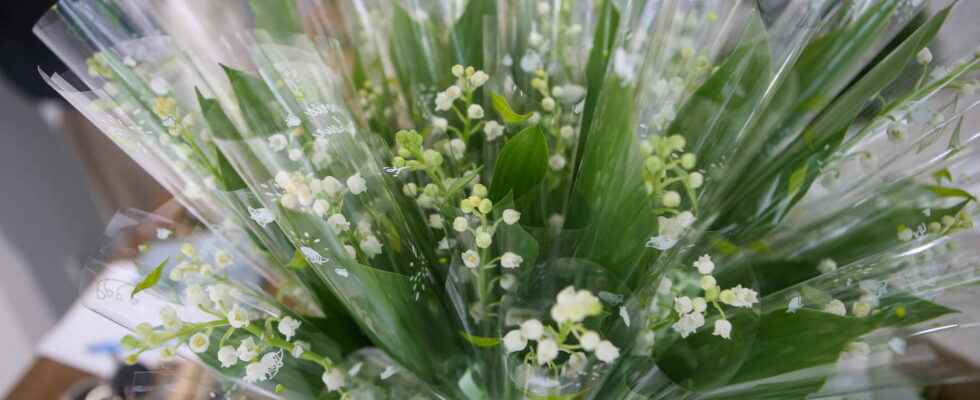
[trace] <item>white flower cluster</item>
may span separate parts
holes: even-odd
[[[921,224],[914,229],[914,230],[907,225],[899,225],[897,228],[897,237],[900,241],[905,242],[931,234],[946,235],[957,230],[971,228],[974,226],[972,218],[967,212],[960,212],[954,216],[952,215],[945,215],[937,220]]]
[[[346,193],[356,196],[367,192],[367,182],[359,173],[349,176],[344,183],[332,176],[327,176],[321,179],[299,173],[280,171],[275,175],[275,184],[284,191],[280,198],[280,203],[288,209],[304,212],[325,219],[327,224],[338,237],[350,257],[355,258],[360,254],[369,259],[382,253],[383,245],[373,231],[370,221],[363,219],[357,222],[356,229],[351,229],[351,223],[343,212]]]
[[[213,256],[213,264],[207,262],[201,258],[196,248],[191,243],[183,243],[180,248],[181,253],[178,264],[172,268],[169,273],[169,278],[176,282],[187,282],[202,279],[208,279],[215,274],[225,271],[234,261],[231,255],[227,251],[221,250],[216,251]]]
[[[587,353],[593,353],[597,359],[605,363],[611,363],[621,355],[619,349],[609,341],[602,339],[599,334],[586,328],[583,323],[586,318],[601,315],[602,305],[599,299],[587,290],[578,290],[570,286],[560,292],[550,312],[551,318],[558,324],[558,328],[547,326],[537,319],[530,319],[523,322],[518,329],[511,330],[503,338],[503,345],[508,354],[523,351],[528,348],[529,341],[537,342],[526,355],[526,360],[532,360],[539,365],[546,365],[554,362],[562,352],[569,354],[565,367],[565,373],[571,371],[580,372],[587,363]],[[573,337],[577,343],[569,342]]]
[[[705,296],[691,298],[687,296],[674,297],[674,309],[678,319],[671,327],[684,338],[694,333],[706,323],[705,314],[710,303],[718,310],[720,315],[714,324],[713,335],[727,339],[731,338],[732,325],[722,309],[722,304],[738,308],[748,308],[759,302],[758,293],[753,290],[738,285],[733,288],[723,290],[718,286],[717,281],[712,274],[715,268],[715,264],[709,255],[702,255],[693,264],[700,275],[699,284]],[[669,293],[672,285],[669,280],[661,281],[662,292]]]
[[[529,122],[533,124],[541,123],[549,134],[554,138],[548,162],[550,169],[554,172],[564,171],[567,165],[568,152],[576,147],[578,136],[578,129],[572,126],[578,117],[573,113],[568,114],[564,113],[565,108],[580,107],[584,99],[586,92],[584,87],[574,84],[552,86],[548,74],[543,70],[537,70],[535,76],[531,81],[531,85],[542,97],[540,104],[540,112],[534,112]]]
[[[465,96],[468,104],[472,92],[485,84],[489,79],[489,75],[482,71],[460,65],[454,65],[451,70],[453,74],[457,79],[456,83],[450,86],[445,90],[438,93],[435,99],[435,111],[447,111],[453,108],[455,102]],[[483,109],[478,105],[467,104],[467,116],[471,119],[481,119],[483,116]]]
[[[641,151],[647,155],[644,162],[643,175],[646,190],[658,202],[660,214],[674,214],[673,217],[658,217],[659,234],[650,239],[647,245],[660,250],[666,250],[672,248],[686,229],[695,221],[694,214],[689,211],[680,211],[684,198],[674,187],[680,184],[679,190],[685,194],[692,210],[697,212],[697,202],[696,191],[704,184],[704,177],[702,173],[692,170],[696,167],[697,157],[692,153],[683,153],[687,141],[680,134],[667,137],[655,136],[641,141]]]

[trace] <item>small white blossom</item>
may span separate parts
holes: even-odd
[[[529,51],[521,57],[520,64],[521,69],[526,72],[532,73],[542,68],[542,61],[540,56],[536,52],[532,51]]]
[[[203,353],[207,351],[210,343],[210,339],[208,335],[202,332],[198,332],[190,337],[188,341],[188,346],[192,352],[197,353]]]
[[[288,146],[288,141],[285,135],[281,134],[276,134],[269,137],[268,140],[269,147],[272,151],[277,152],[284,150]]]
[[[434,117],[432,120],[433,130],[438,133],[445,132],[448,128],[448,120],[444,118],[438,117]]]
[[[322,380],[326,386],[328,391],[332,392],[337,391],[345,385],[346,381],[346,377],[345,373],[342,369],[338,368],[331,368],[322,373]]]
[[[476,234],[475,241],[477,246],[484,249],[489,247],[492,243],[492,236],[487,232],[481,231]]]
[[[556,171],[560,171],[565,167],[567,162],[565,158],[560,154],[556,154],[552,156],[548,160],[550,168]]]
[[[509,353],[511,353],[524,350],[526,348],[528,341],[527,339],[521,331],[516,329],[507,333],[503,338],[503,343],[505,350]]]
[[[332,176],[328,176],[323,178],[321,182],[321,186],[323,191],[327,196],[334,197],[339,194],[345,190],[345,186],[337,179]]]
[[[468,107],[467,112],[467,117],[470,119],[480,119],[484,117],[484,110],[480,105],[474,104]]]
[[[445,111],[451,109],[453,103],[456,99],[449,97],[445,92],[441,92],[436,95],[435,102],[436,107],[435,108],[436,111]]]
[[[501,265],[503,268],[510,269],[518,268],[523,261],[522,257],[512,252],[507,252],[501,256]]]
[[[703,184],[704,178],[702,174],[698,172],[692,172],[688,177],[688,184],[694,189],[700,188]]]
[[[586,317],[598,315],[602,310],[602,305],[598,298],[593,295],[587,290],[581,290],[577,291],[570,286],[558,293],[557,302],[550,310],[551,317],[558,323],[571,322],[582,322]]]
[[[817,267],[818,271],[824,274],[831,273],[837,269],[837,265],[835,261],[831,259],[827,258],[820,261]]]
[[[544,326],[539,320],[535,319],[529,319],[521,324],[520,331],[527,339],[532,340],[537,340],[541,338],[544,332]]]
[[[673,217],[669,218],[663,217],[658,217],[658,228],[659,232],[658,236],[652,238],[647,242],[647,246],[655,248],[659,250],[666,250],[672,248],[677,242],[686,229],[692,225],[696,220],[693,215],[688,211],[684,211]]]
[[[234,328],[242,328],[250,323],[250,319],[248,313],[241,307],[237,304],[232,306],[232,307],[227,316],[229,324]]]
[[[366,185],[366,181],[358,173],[348,178],[346,182],[347,186],[350,190],[352,194],[357,195],[363,193],[367,189]]]
[[[512,225],[516,223],[520,220],[521,213],[513,209],[505,209],[502,215],[503,221],[508,225]]]
[[[329,210],[329,202],[323,199],[316,199],[313,203],[312,207],[314,214],[319,217],[323,217]]]
[[[532,112],[531,116],[527,120],[529,124],[534,125],[539,123],[541,118],[541,115],[537,112]]]
[[[703,275],[708,275],[712,273],[715,267],[710,255],[701,255],[694,263],[694,267],[698,269],[699,273]]]
[[[555,109],[556,103],[554,99],[550,97],[545,97],[541,102],[541,106],[544,111],[549,112],[553,111]]]
[[[841,316],[845,316],[847,311],[846,312],[846,307],[844,303],[839,300],[835,299],[827,303],[824,308],[823,311],[828,313],[837,315]]]
[[[214,255],[214,260],[219,269],[223,269],[227,268],[232,265],[234,261],[232,256],[226,251],[222,250],[217,250]]]
[[[871,313],[872,307],[871,305],[867,303],[862,301],[857,301],[852,306],[852,313],[857,317],[866,317]]]
[[[596,349],[601,340],[600,336],[596,332],[592,331],[587,331],[583,333],[579,339],[579,343],[583,350],[590,352]]]
[[[474,268],[478,267],[480,263],[480,259],[479,255],[476,251],[472,250],[468,250],[462,254],[462,259],[464,264],[469,268]]]
[[[228,368],[234,366],[238,361],[238,354],[236,349],[232,346],[224,346],[220,348],[217,354],[218,359],[221,364],[222,368]]]
[[[618,348],[610,342],[606,340],[602,340],[596,347],[595,350],[595,354],[598,359],[606,363],[610,363],[614,361],[619,357],[620,353]]]
[[[536,360],[539,365],[544,365],[554,360],[559,355],[559,348],[556,342],[551,339],[545,339],[540,341],[539,340],[536,350]]]
[[[672,328],[680,334],[682,338],[685,338],[693,333],[705,324],[705,320],[703,314],[697,313],[690,313],[682,316],[677,322],[672,325]]]
[[[489,79],[489,75],[484,72],[477,70],[473,75],[469,77],[469,82],[473,88],[477,88],[485,84]]]
[[[917,62],[921,65],[927,65],[931,63],[933,59],[933,55],[928,47],[924,47],[916,54],[916,58]]]
[[[721,291],[719,298],[720,301],[731,306],[743,308],[750,307],[756,303],[758,303],[758,293],[751,289],[743,288],[740,284],[734,288]]]
[[[236,351],[236,353],[239,359],[244,362],[248,362],[256,358],[258,355],[259,348],[252,337],[248,337],[242,341]]]
[[[717,287],[717,281],[713,276],[709,275],[704,275],[700,280],[700,285],[703,290],[709,290],[713,289]]]
[[[292,161],[298,161],[303,159],[304,155],[304,154],[302,150],[298,148],[293,148],[295,149],[290,149],[288,152],[288,158]]]
[[[337,213],[330,216],[327,220],[328,225],[338,234],[342,232],[346,231],[350,229],[350,223],[343,214]]]
[[[302,341],[296,341],[293,343],[293,347],[290,352],[291,356],[295,358],[300,358],[305,352],[309,351],[310,347],[311,347],[309,343]]]
[[[287,341],[291,340],[293,336],[295,336],[297,328],[301,325],[301,322],[293,318],[286,316],[281,319],[278,323],[278,331],[285,337]]]
[[[451,73],[457,78],[462,77],[465,71],[465,70],[463,66],[459,64],[454,64],[451,69]]]
[[[462,159],[465,155],[466,149],[466,144],[460,139],[453,139],[446,143],[445,148],[446,152],[450,154],[454,159],[458,160]]]
[[[444,226],[444,220],[442,216],[438,214],[430,214],[428,218],[428,226],[435,229],[442,229]]]
[[[163,324],[166,329],[171,330],[176,330],[180,328],[182,324],[182,322],[177,314],[176,310],[172,306],[167,305],[162,308],[159,313]]]
[[[359,246],[362,251],[370,258],[378,255],[382,253],[382,245],[378,238],[374,235],[370,235],[360,241]]]
[[[674,309],[679,315],[683,315],[692,312],[694,308],[692,300],[686,296],[681,297],[674,298]]]
[[[453,229],[458,232],[464,232],[469,228],[469,224],[465,217],[456,217],[453,222]]]
[[[721,337],[725,339],[730,339],[730,336],[732,328],[732,324],[727,320],[723,319],[715,320],[713,335]]]
[[[567,84],[562,86],[558,86],[553,89],[553,95],[557,97],[559,101],[565,104],[575,104],[581,101],[585,97],[586,89],[582,86],[574,84]]]
[[[271,369],[269,364],[261,362],[254,362],[246,365],[246,373],[243,379],[245,382],[252,383],[258,383],[267,380]]]
[[[787,313],[794,313],[803,307],[803,300],[802,296],[797,295],[790,299],[787,308]]]
[[[500,277],[499,286],[504,290],[509,290],[513,288],[516,283],[516,277],[512,274],[504,274]]]
[[[492,141],[499,137],[503,135],[505,127],[494,120],[489,120],[491,121],[487,121],[482,130],[485,132],[485,137],[487,141]]]
[[[681,198],[678,192],[671,190],[664,192],[662,199],[662,204],[666,207],[670,208],[674,208],[679,206],[681,202]]]

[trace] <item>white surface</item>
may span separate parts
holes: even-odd
[[[126,328],[94,311],[90,307],[113,314],[116,318],[126,315],[127,311],[134,312],[147,307],[148,301],[143,299],[150,296],[137,295],[137,299],[143,304],[129,301],[129,291],[133,288],[124,282],[132,282],[137,278],[130,267],[123,266],[108,266],[106,270],[70,309],[62,319],[41,341],[37,348],[37,354],[101,377],[110,377],[116,367],[116,362],[110,354],[93,351],[93,347],[100,347],[118,345],[121,338],[129,332]],[[140,361],[150,365],[156,364],[160,359],[153,353],[147,353]],[[102,282],[111,283],[106,286]]]
[[[4,278],[0,280],[0,343],[3,343],[4,355],[0,362],[0,395],[7,393],[31,364],[34,358],[33,349],[37,339],[55,322],[49,304],[41,294],[40,287],[34,279],[22,257],[7,240],[0,230],[0,273]]]

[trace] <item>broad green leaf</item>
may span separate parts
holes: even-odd
[[[248,134],[255,136],[269,136],[283,131],[287,128],[284,121],[285,115],[272,92],[263,80],[246,72],[223,66],[237,99],[242,115],[249,130]]]
[[[416,21],[403,7],[396,3],[393,7],[391,25],[390,50],[398,82],[409,101],[409,106],[415,114],[421,115],[420,109],[425,109],[431,105],[417,103],[423,98],[423,91],[436,87],[442,78],[449,78],[443,72],[452,65],[446,65],[442,52],[445,48],[433,40],[437,36],[433,28],[422,22]]]
[[[480,69],[484,68],[483,58],[484,46],[483,37],[488,30],[484,27],[486,22],[495,22],[496,10],[496,1],[476,0],[469,0],[463,13],[453,26],[450,40],[454,53],[455,63]]]
[[[804,165],[793,172],[790,176],[788,183],[787,192],[786,196],[792,197],[798,194],[803,187],[807,176],[808,165],[804,163]]]
[[[585,144],[592,130],[592,122],[600,91],[604,86],[604,81],[607,71],[607,66],[617,34],[620,15],[618,8],[613,0],[603,0],[595,31],[592,45],[586,66],[587,93],[583,110],[576,166],[581,162]]]
[[[916,53],[930,41],[944,22],[949,9],[937,13],[879,62],[872,67],[816,117],[790,146],[777,154],[760,156],[753,164],[758,166],[743,176],[750,181],[736,189],[748,197],[732,202],[735,207],[726,213],[726,218],[718,227],[736,226],[739,241],[743,242],[759,237],[778,223],[803,196],[821,171],[820,167],[824,160],[834,154],[844,138],[850,125],[864,108],[865,103],[894,81],[904,69],[914,58]],[[822,42],[820,46],[812,46],[799,62],[818,59],[828,59],[835,56],[846,60],[871,50],[856,51],[846,44],[830,44]],[[792,173],[807,167],[807,175],[801,188],[792,195],[772,196],[773,188],[788,184]],[[785,139],[797,122],[785,123],[770,140]],[[871,16],[890,16],[888,1],[877,5],[881,10],[871,10],[867,14]],[[868,46],[880,40],[871,29],[868,37],[857,42]],[[789,118],[803,121],[804,115],[791,113]],[[805,71],[810,71],[812,67],[799,67],[801,79]],[[845,40],[840,38],[826,39],[833,43]],[[861,31],[867,27],[856,27]]]
[[[236,128],[221,107],[217,100],[206,98],[197,88],[195,90],[200,109],[203,116],[213,137],[220,139],[235,140],[240,140],[241,136]]]
[[[249,0],[252,12],[255,19],[255,24],[257,29],[262,29],[274,34],[291,34],[303,32],[302,22],[300,18],[295,0]]]
[[[309,265],[306,260],[301,251],[297,249],[294,254],[292,258],[286,266],[292,269],[301,270],[305,269],[309,267]]]
[[[460,334],[466,341],[475,346],[480,347],[492,347],[496,346],[501,343],[502,339],[495,337],[484,337],[471,335],[465,332],[461,331]]]
[[[527,113],[523,114],[519,114],[514,111],[504,97],[496,93],[491,93],[491,99],[492,105],[505,123],[512,124],[523,122],[529,118],[531,114]]]
[[[721,65],[692,95],[678,112],[678,116],[667,130],[670,135],[682,135],[687,139],[688,150],[698,155],[699,165],[708,166],[731,157],[731,153],[739,143],[740,137],[751,116],[757,109],[767,86],[771,80],[770,56],[765,27],[759,16],[755,14],[741,36],[738,47],[727,57]]]
[[[156,285],[159,281],[161,277],[162,272],[166,265],[169,261],[169,258],[166,258],[156,267],[141,281],[135,286],[131,293],[131,297],[135,297],[136,294],[152,287]]]
[[[490,199],[494,201],[500,200],[509,193],[513,193],[514,198],[520,198],[523,194],[527,193],[543,179],[547,171],[548,165],[548,148],[545,136],[540,127],[536,125],[525,129],[507,141],[503,147],[497,159],[490,189]]]

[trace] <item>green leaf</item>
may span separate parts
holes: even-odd
[[[299,16],[295,0],[249,0],[257,29],[262,29],[274,34],[290,34],[303,32],[303,28],[301,20]]]
[[[455,55],[455,63],[480,69],[484,68],[483,56],[484,46],[484,36],[487,31],[484,26],[488,16],[492,23],[496,14],[496,1],[476,0],[469,0],[463,13],[453,26],[450,41]]]
[[[272,92],[263,80],[246,72],[223,66],[225,72],[238,101],[243,117],[251,135],[256,136],[268,136],[287,130],[284,119],[285,115]]]
[[[496,93],[491,93],[491,99],[492,105],[505,123],[512,124],[520,123],[525,121],[530,117],[531,113],[519,114],[514,111],[504,97]]]
[[[668,129],[668,135],[683,135],[688,142],[688,150],[698,155],[699,165],[707,166],[731,157],[730,152],[738,145],[752,114],[756,111],[771,80],[770,53],[764,24],[757,13],[742,33],[738,47],[729,55],[718,69],[697,89],[678,112],[678,116]]]
[[[539,126],[535,125],[525,129],[506,142],[501,151],[496,161],[490,191],[490,200],[499,201],[509,193],[513,193],[514,198],[518,198],[539,184],[546,174],[548,166],[548,148],[544,134]]]
[[[826,109],[804,110],[788,112],[788,117],[768,140],[773,143],[789,139],[796,127],[801,125],[812,111],[822,111],[788,147],[777,151],[776,146],[766,149],[774,154],[761,154],[741,179],[747,182],[743,185],[737,185],[734,206],[716,228],[735,227],[740,242],[750,241],[759,237],[776,225],[805,194],[820,172],[822,163],[836,152],[844,139],[849,127],[862,110],[867,102],[894,81],[922,48],[932,39],[942,25],[949,12],[948,8],[932,17],[879,62],[872,67],[833,101]],[[866,13],[862,20],[878,21],[870,26],[858,26],[830,34],[807,49],[796,67],[797,79],[801,82],[828,80],[836,77],[825,75],[830,71],[836,70],[838,80],[848,76],[848,63],[861,62],[861,55],[874,49],[873,44],[880,41],[877,25],[889,20],[894,7],[894,2],[882,2]],[[801,188],[790,196],[771,196],[775,188],[788,184],[792,173],[807,168],[807,175]],[[825,71],[803,63],[841,59],[840,66],[829,65]],[[804,87],[803,91],[826,91],[826,97],[832,95],[832,86],[813,88],[808,89]],[[865,36],[851,44],[855,39],[843,34],[855,30]],[[766,117],[779,118],[778,113]]]
[[[441,52],[445,48],[432,40],[437,35],[431,27],[417,21],[400,5],[396,1],[394,5],[391,26],[390,50],[398,82],[409,101],[409,106],[415,114],[420,114],[422,110],[431,106],[417,103],[424,97],[422,92],[428,88],[436,87],[440,82],[440,78],[446,76],[443,69],[449,67],[443,60],[444,56]]]
[[[808,166],[809,165],[805,164],[792,173],[788,181],[787,194],[788,197],[792,197],[797,195],[805,183],[807,175]]]
[[[166,265],[169,261],[169,258],[166,258],[149,274],[140,282],[133,289],[131,294],[131,298],[134,297],[138,293],[152,287],[158,283],[162,274],[162,272]]]
[[[591,132],[591,128],[595,110],[599,98],[599,94],[604,85],[608,62],[614,45],[619,23],[620,13],[613,0],[603,0],[593,39],[592,45],[586,66],[587,92],[583,111],[578,150],[578,155],[576,159],[576,172],[585,147],[580,144],[585,144]]]
[[[310,267],[301,251],[297,249],[294,254],[292,258],[286,266],[291,269],[302,270]]]
[[[467,341],[475,346],[480,347],[492,347],[496,346],[501,343],[502,339],[495,337],[484,337],[471,335],[465,332],[460,331],[461,336]]]

